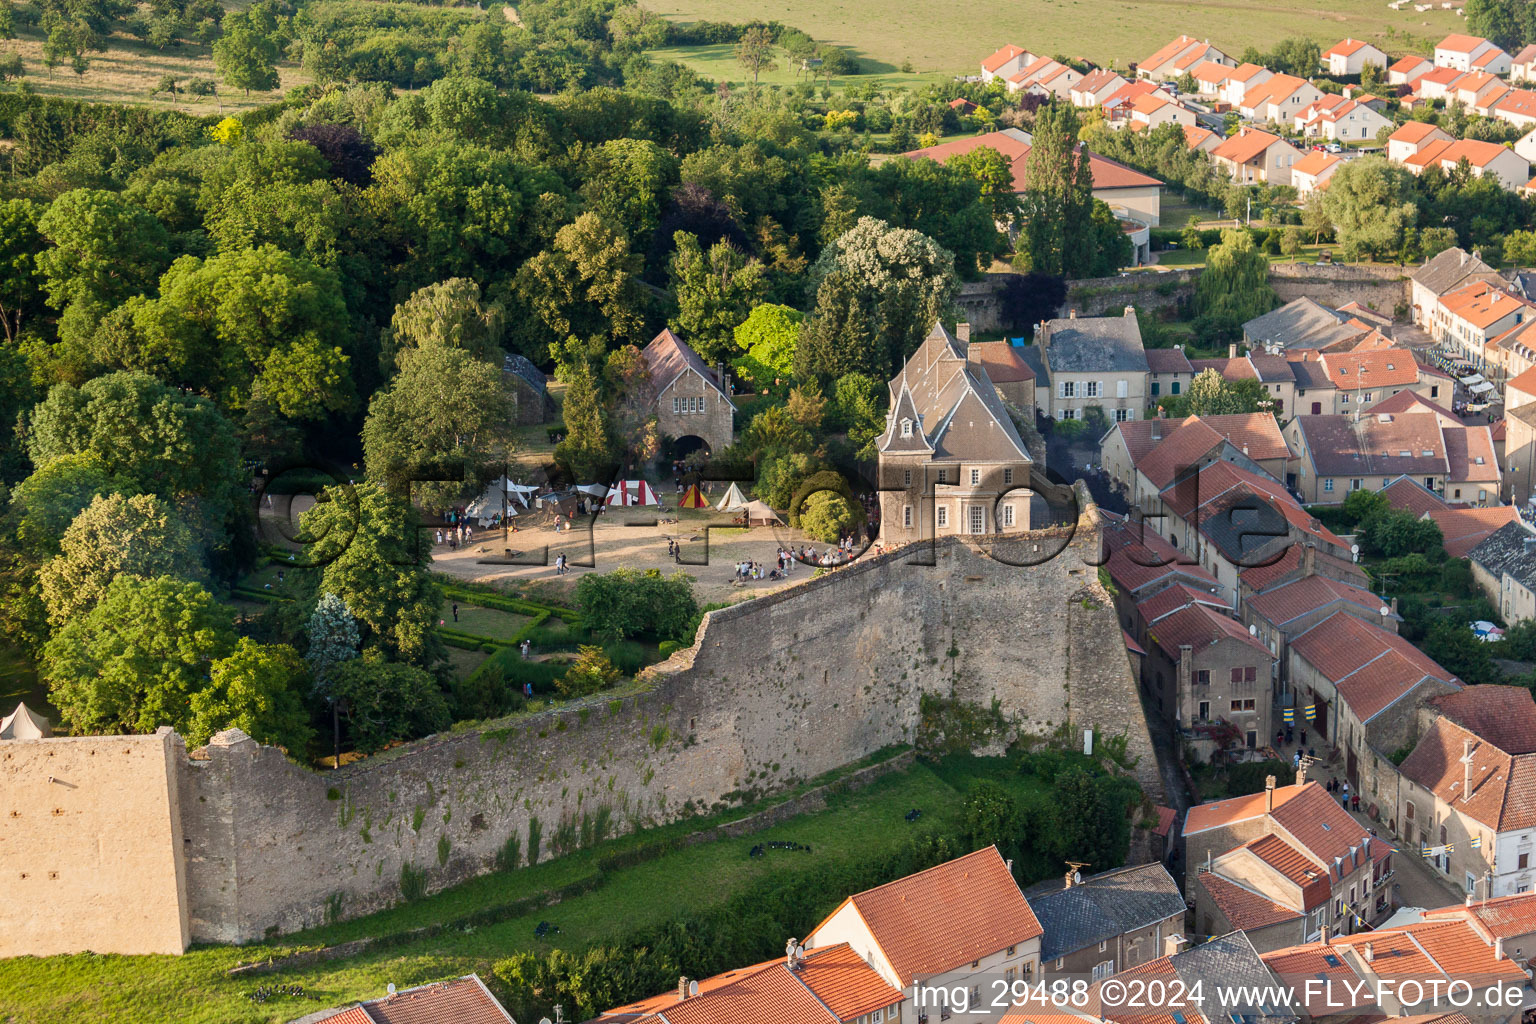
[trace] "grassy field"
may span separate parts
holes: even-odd
[[[675,61],[712,80],[726,82],[738,87],[751,85],[751,77],[735,58],[735,46],[731,44],[665,48],[648,51],[654,59]],[[899,60],[895,66],[881,65],[869,68],[871,73],[837,79],[836,84],[873,84],[883,88],[901,88],[925,85],[946,80],[952,76],[943,72],[905,73],[898,70]],[[806,76],[797,73],[781,54],[777,59],[778,69],[760,74],[759,84],[765,86],[792,86],[804,81]]]
[[[120,31],[109,38],[107,51],[89,54],[90,62],[85,74],[79,77],[64,64],[50,72],[43,60],[44,33],[34,27],[19,30],[18,38],[0,43],[20,54],[26,67],[26,81],[36,93],[92,102],[111,102],[180,110],[200,116],[236,112],[270,103],[285,91],[310,79],[293,65],[279,65],[280,87],[279,92],[245,94],[219,86],[222,96],[197,97],[181,91],[173,100],[169,93],[150,97],[150,91],[164,75],[176,75],[183,87],[192,78],[218,79],[209,46],[187,43],[160,51]]]
[[[935,769],[922,765],[890,775],[857,792],[830,796],[827,811],[800,817],[749,837],[693,846],[607,876],[595,891],[518,918],[483,927],[451,929],[435,937],[348,959],[242,979],[226,974],[236,964],[365,936],[388,935],[461,917],[594,875],[598,857],[645,838],[697,830],[697,819],[617,840],[530,868],[488,875],[431,897],[364,918],[293,936],[285,943],[241,948],[197,948],[180,957],[81,955],[0,961],[0,1019],[40,1024],[86,1020],[174,1021],[182,1024],[284,1021],[346,1000],[379,996],[390,981],[402,987],[476,970],[489,979],[492,962],[515,951],[559,946],[574,948],[719,903],[765,875],[785,876],[832,860],[874,857],[901,844],[915,827],[902,819],[909,808],[921,809],[923,825],[950,823],[972,778],[1001,773],[1002,764],[970,759]],[[307,999],[283,998],[258,1006],[247,994],[258,986],[303,985]],[[747,856],[753,844],[784,839],[810,845],[814,853],[775,851],[760,859]],[[1019,797],[1042,803],[1048,796],[1042,783],[1014,775],[1008,784]],[[547,919],[561,929],[553,939],[535,939],[534,926]]]
[[[1025,6],[1004,0],[958,5],[940,0],[835,0],[829,3],[789,0],[769,11],[753,0],[658,0],[650,7],[678,21],[718,20],[741,22],[770,16],[822,40],[848,47],[872,73],[888,74],[910,60],[917,72],[976,73],[981,59],[1009,41],[1038,52],[1084,58],[1103,65],[1142,60],[1181,32],[1208,39],[1235,57],[1249,44],[1265,48],[1288,36],[1303,35],[1317,39],[1325,48],[1346,35],[1375,42],[1391,53],[1425,51],[1446,33],[1464,31],[1464,22],[1448,10],[1393,12],[1380,0],[1222,0],[1197,4],[1184,0],[1129,0],[1124,4],[1093,0],[1045,0]]]
[[[485,637],[510,643],[518,631],[532,621],[532,617],[478,606],[460,601],[445,600],[440,610],[440,617],[448,628],[481,637]],[[458,611],[456,620],[452,610],[456,603]]]

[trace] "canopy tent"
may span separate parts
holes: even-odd
[[[506,490],[501,481],[493,481],[482,495],[466,505],[466,515],[477,520],[480,526],[489,526],[494,516],[504,514],[509,517],[518,515],[510,499],[512,495]]]
[[[1469,387],[1473,387],[1478,384],[1485,382],[1485,378],[1481,374],[1473,373],[1459,378],[1462,384]]]
[[[751,501],[745,505],[744,512],[748,525],[767,525],[782,524],[781,520],[774,511],[766,503],[759,501]]]
[[[18,703],[13,712],[0,720],[0,740],[17,740],[46,738],[52,735],[50,723],[46,717],[36,714],[23,703]]]
[[[603,498],[609,490],[608,485],[593,483],[577,485],[574,489],[588,496]]]
[[[635,506],[660,505],[660,503],[650,485],[644,480],[618,481],[607,491],[606,505]]]
[[[734,511],[747,505],[749,501],[734,481],[721,500],[715,505],[716,511]]]
[[[689,508],[693,509],[708,508],[709,504],[696,483],[689,486],[682,496],[678,503],[678,508]]]
[[[1483,394],[1494,390],[1494,385],[1486,381],[1484,381],[1471,385],[1469,389],[1473,394]]]

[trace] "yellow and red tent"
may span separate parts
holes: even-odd
[[[689,486],[680,499],[678,504],[678,508],[709,508],[710,504],[701,491],[697,484]]]

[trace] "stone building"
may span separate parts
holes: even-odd
[[[979,535],[1023,531],[1029,528],[1030,508],[1029,477],[1032,460],[984,361],[967,356],[968,325],[960,325],[958,338],[938,323],[890,383],[890,409],[884,434],[878,440],[882,538],[886,546],[896,546],[920,539],[960,534]]]
[[[507,354],[504,361],[504,379],[515,400],[515,422],[520,425],[535,425],[553,421],[555,417],[555,407],[547,388],[547,377],[529,359],[517,354]]]
[[[1185,901],[1177,882],[1159,862],[1115,869],[1083,878],[1074,871],[1059,879],[1038,883],[1024,894],[1042,928],[1041,967],[1043,976],[1091,977],[1097,980],[1177,952],[1184,941]]]
[[[684,454],[702,448],[710,452],[718,452],[733,442],[735,405],[721,375],[708,367],[702,358],[669,329],[665,329],[641,352],[649,371],[659,430],[662,436],[673,440],[678,454]]]
[[[1079,317],[1074,310],[1068,318],[1051,320],[1040,325],[1036,341],[1050,384],[1049,405],[1041,411],[1055,420],[1081,419],[1089,406],[1099,406],[1111,422],[1142,419],[1146,406],[1150,370],[1134,308],[1127,305],[1121,317]]]
[[[1491,602],[1498,607],[1500,616],[1510,625],[1536,617],[1536,532],[1521,519],[1501,527],[1473,548],[1468,555],[1474,580]]]

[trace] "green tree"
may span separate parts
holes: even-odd
[[[394,742],[416,738],[445,730],[452,723],[446,695],[431,674],[415,666],[366,657],[345,662],[335,669],[332,687],[347,726],[347,736],[354,749],[365,754],[373,753]]]
[[[1294,76],[1306,79],[1310,79],[1316,76],[1320,65],[1321,53],[1319,45],[1315,40],[1303,37],[1292,37],[1281,41],[1274,49],[1267,64]]]
[[[500,345],[505,325],[504,309],[498,304],[483,302],[480,288],[474,281],[462,278],[451,278],[442,282],[420,288],[396,307],[389,326],[382,332],[381,363],[386,375],[394,372],[397,355],[403,350],[436,348],[459,349],[479,359],[499,364],[502,356]]]
[[[625,236],[609,228],[594,214],[586,212],[557,232],[553,246],[530,259],[516,274],[515,291],[538,319],[529,323],[538,338],[578,336],[587,337],[604,336],[623,341],[636,339],[643,326],[639,276],[643,261],[631,251]]]
[[[191,697],[205,688],[212,665],[232,651],[235,641],[232,614],[199,584],[166,576],[153,579],[124,575],[112,582],[101,601],[87,614],[67,622],[45,646],[39,673],[49,685],[49,697],[72,733],[152,732],[161,725],[170,725],[184,733],[191,731]]]
[[[621,232],[635,249],[646,244],[659,226],[668,191],[678,182],[679,165],[676,158],[659,144],[648,139],[625,138],[609,140],[589,150],[584,161],[584,179],[580,192],[587,209],[607,225]]]
[[[1130,821],[1125,803],[1116,798],[1112,780],[1097,778],[1084,769],[1073,767],[1056,777],[1053,792],[1053,823],[1052,846],[1060,859],[1087,862],[1092,870],[1104,870],[1122,863],[1128,846]]]
[[[576,698],[589,695],[612,686],[620,677],[620,672],[612,663],[601,646],[581,645],[578,650],[578,656],[570,665],[566,672],[556,683],[557,690],[566,698]]]
[[[579,481],[610,480],[620,461],[621,451],[604,404],[598,380],[596,362],[582,362],[579,369],[566,376],[567,385],[562,407],[562,416],[565,433],[554,452],[557,462],[566,467]]]
[[[26,199],[11,199],[0,202],[0,327],[8,344],[16,344],[23,324],[44,312],[42,280],[36,259],[44,250],[44,239],[37,225],[45,209],[42,205]]]
[[[305,657],[316,695],[324,699],[331,710],[335,767],[340,768],[339,705],[334,692],[334,674],[338,667],[358,656],[361,646],[361,637],[356,621],[342,599],[335,594],[325,593],[320,596],[310,617],[307,630],[309,645]]]
[[[742,379],[757,389],[767,388],[781,393],[786,387],[793,371],[796,348],[804,315],[789,306],[765,303],[755,307],[743,322],[735,327],[733,334],[737,349],[746,351],[733,362],[733,367]]]
[[[925,160],[889,160],[854,177],[852,184],[862,215],[875,217],[895,228],[920,232],[952,255],[955,270],[962,278],[976,279],[994,257],[1004,251],[1006,241],[992,212],[993,202],[983,196],[983,181],[972,172],[973,165]],[[998,201],[1006,205],[1006,198],[999,196]]]
[[[1505,260],[1518,266],[1530,266],[1536,263],[1536,231],[1515,230],[1505,235],[1503,252]],[[1424,233],[1421,232],[1421,246]]]
[[[1498,684],[1504,681],[1503,674],[1494,661],[1489,649],[1491,645],[1478,641],[1464,622],[1438,618],[1430,627],[1426,636],[1420,641],[1419,646],[1423,653],[1468,685],[1485,685]]]
[[[765,269],[759,261],[746,255],[724,240],[716,243],[705,253],[694,235],[680,231],[675,234],[675,249],[670,265],[671,289],[679,307],[670,325],[710,364],[728,357],[734,345],[734,331],[747,320],[750,310],[763,299],[767,285]]]
[[[972,783],[962,803],[960,829],[967,846],[973,850],[995,845],[1005,857],[1012,859],[1020,847],[1022,823],[1018,807],[1013,798],[1000,783],[987,779],[982,779]]]
[[[828,491],[819,491],[806,498],[799,514],[801,527],[806,534],[816,540],[825,543],[835,543],[849,535],[857,524],[857,518],[848,500],[841,495]]]
[[[37,221],[37,230],[52,246],[34,257],[50,303],[59,311],[72,304],[115,305],[136,294],[152,292],[158,276],[165,267],[171,247],[165,229],[151,214],[110,192],[78,188],[56,198]]]
[[[294,759],[302,761],[313,734],[302,698],[306,674],[304,661],[292,647],[280,644],[264,645],[242,636],[228,655],[210,664],[208,684],[191,696],[187,740],[189,746],[203,746],[216,733],[233,726],[260,742],[285,748]]]
[[[1347,162],[1330,178],[1328,188],[1315,194],[1310,203],[1318,205],[1323,216],[1333,226],[1347,259],[1395,254],[1402,248],[1405,231],[1416,223],[1419,214],[1414,202],[1415,180],[1409,172],[1379,156],[1369,156]]]
[[[583,576],[577,586],[576,596],[587,628],[594,637],[616,641],[639,635],[649,635],[661,640],[687,640],[685,634],[699,611],[693,595],[691,578],[680,571],[664,577],[659,570],[619,569],[605,574],[590,573]]]
[[[836,425],[846,433],[859,458],[875,458],[874,442],[884,431],[885,385],[864,374],[851,372],[836,381],[832,405],[832,413]]]
[[[215,65],[226,85],[244,90],[247,97],[252,89],[260,92],[269,92],[278,88],[280,82],[276,67],[281,47],[275,30],[268,30],[258,17],[242,17],[237,12],[225,15],[223,35],[212,44]]]
[[[1228,229],[1222,232],[1222,242],[1208,250],[1205,269],[1196,282],[1195,307],[1199,316],[1205,318],[1210,330],[1220,336],[1229,336],[1240,329],[1241,324],[1274,308],[1279,300],[1268,282],[1269,264],[1263,253],[1257,250],[1248,231]]]
[[[171,506],[154,495],[143,494],[131,497],[115,494],[98,496],[75,517],[60,539],[60,553],[42,566],[40,573],[41,590],[50,621],[63,625],[85,613],[102,598],[112,581],[123,574],[147,578],[172,575],[204,581],[207,576],[201,547],[192,531],[179,520]]]
[[[754,26],[744,32],[736,48],[736,58],[743,68],[751,73],[754,88],[757,84],[761,72],[777,70],[778,65],[774,58],[774,48],[771,35],[766,27]]]
[[[311,563],[322,566],[318,591],[338,596],[356,618],[365,648],[378,650],[406,660],[429,664],[442,649],[434,630],[442,592],[428,572],[430,553],[421,536],[418,518],[411,504],[370,483],[355,486],[326,488],[314,506],[301,515],[302,534],[310,543],[308,554]]]
[[[951,157],[946,162],[947,166],[975,180],[980,187],[983,201],[987,204],[994,221],[1004,225],[1011,224],[1020,211],[1019,196],[1015,193],[1011,161],[995,149],[983,146]]]
[[[1410,553],[1436,551],[1443,546],[1443,536],[1439,526],[1431,519],[1420,519],[1416,513],[1406,510],[1390,508],[1378,510],[1361,520],[1357,529],[1361,548],[1367,553],[1393,559]]]
[[[1251,380],[1226,381],[1216,369],[1206,369],[1195,375],[1186,392],[1183,410],[1188,415],[1212,416],[1256,412],[1264,395],[1262,386],[1252,387],[1259,382]]]
[[[66,530],[79,514],[99,495],[124,489],[123,483],[112,479],[99,458],[89,453],[62,455],[45,464],[17,484],[11,495],[6,524],[7,531],[14,539],[18,549],[30,560],[38,561],[59,553],[61,540]]]
[[[398,492],[411,481],[418,481],[412,499],[431,508],[444,508],[485,478],[488,467],[503,462],[509,450],[508,437],[514,422],[514,405],[501,368],[460,349],[434,347],[401,353],[401,371],[387,387],[374,395],[362,433],[368,478]]]
[[[1341,506],[1352,527],[1389,511],[1392,507],[1386,495],[1380,492],[1362,488],[1349,492]]]
[[[1093,216],[1092,174],[1088,149],[1079,145],[1079,122],[1075,107],[1068,103],[1052,102],[1037,112],[1034,136],[1026,164],[1026,185],[1021,199],[1025,226],[1020,241],[1032,271],[1075,278],[1088,276],[1085,270],[1094,264],[1092,220]]]

